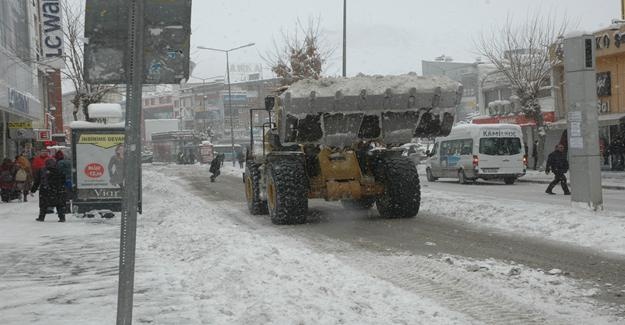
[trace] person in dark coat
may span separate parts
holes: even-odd
[[[72,170],[71,161],[65,157],[62,151],[58,150],[54,156],[57,162],[57,168],[63,173],[65,177],[65,181],[64,186],[65,186],[66,202],[70,201],[72,190]],[[65,205],[68,206],[68,204]]]
[[[16,191],[15,182],[16,166],[11,159],[5,158],[0,166],[0,197],[3,202],[8,202],[15,199],[15,195]]]
[[[567,185],[567,179],[565,175],[569,168],[568,160],[564,151],[564,145],[558,144],[555,149],[548,157],[546,169],[546,174],[549,174],[552,170],[554,174],[554,179],[548,186],[546,190],[546,194],[556,194],[552,192],[552,191],[556,184],[560,183],[565,195],[570,195],[569,189]]]
[[[245,160],[246,158],[244,153],[242,152],[238,152],[237,154],[237,158],[240,168],[242,169],[244,168]]]
[[[65,222],[65,176],[61,170],[57,166],[56,160],[52,159],[48,159],[45,163],[45,168],[42,169],[36,174],[34,183],[31,191],[34,193],[39,189],[39,215],[36,221],[44,221],[47,212],[49,207],[56,207],[58,215],[59,222]]]
[[[538,140],[535,140],[532,147],[533,169],[535,170],[537,169],[538,157]]]
[[[218,154],[217,154],[215,158],[211,161],[211,166],[210,164],[209,171],[213,174],[210,176],[211,182],[214,182],[216,178],[220,175],[220,169],[222,165],[225,155],[222,153]]]

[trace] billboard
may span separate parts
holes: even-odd
[[[43,58],[43,62],[48,66],[53,68],[60,69],[64,67],[64,48],[62,24],[62,9],[60,0],[41,0],[39,9],[41,14],[41,46]]]
[[[109,200],[114,199],[121,200],[121,189],[123,185],[123,162],[124,157],[123,152],[124,136],[123,132],[107,130],[97,132],[92,130],[82,130],[75,138],[74,148],[75,148],[76,185],[77,195],[81,200],[89,199],[98,200]]]
[[[144,84],[178,84],[189,77],[189,61],[191,6],[191,0],[145,0],[144,12],[143,49],[144,71]],[[130,55],[127,50],[129,44],[128,40],[129,2],[122,0],[87,0],[85,14],[85,35],[86,39],[84,62],[86,79],[89,83],[112,84],[126,84],[126,65]]]

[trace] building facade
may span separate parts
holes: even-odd
[[[613,24],[608,28],[600,30],[594,33],[595,38],[596,72],[597,109],[599,114],[599,145],[601,157],[602,169],[607,170],[625,171],[625,87],[620,85],[625,85],[625,24]],[[562,94],[556,97],[556,109],[560,118],[557,124],[559,131],[563,133],[567,126],[566,116],[568,111],[566,99],[564,67],[561,65],[554,68],[554,77]]]
[[[470,121],[472,117],[478,115],[478,86],[480,73],[480,69],[482,62],[478,61],[471,63],[467,63],[455,62],[446,60],[444,58],[440,60],[430,61],[422,60],[422,76],[446,76],[453,80],[460,82],[463,86],[463,95],[456,116],[456,121]]]
[[[42,123],[43,119],[42,101],[43,95],[41,84],[43,79],[37,65],[37,60],[39,56],[39,46],[38,1],[10,0],[2,0],[0,4],[0,133],[0,156],[14,158],[16,154],[30,149],[36,135],[34,129],[43,127]]]

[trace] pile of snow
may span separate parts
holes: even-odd
[[[79,121],[72,121],[70,124],[70,128],[81,129],[95,129],[118,128],[124,128],[125,126],[125,122],[107,123],[108,124],[95,122]]]
[[[422,192],[422,199],[421,212],[430,213],[484,227],[489,227],[524,235],[563,242],[604,251],[625,255],[625,241],[622,236],[625,232],[625,214],[621,211],[611,211],[595,212],[590,210],[531,202],[498,198],[495,203],[492,198],[443,192],[428,188]]]
[[[307,79],[299,81],[290,86],[288,90],[292,97],[310,97],[311,91],[315,91],[317,97],[334,97],[337,91],[341,91],[344,96],[359,96],[362,90],[366,91],[367,95],[384,95],[388,88],[394,94],[401,94],[408,93],[412,87],[419,90],[431,91],[440,86],[442,91],[453,92],[457,91],[460,84],[444,76],[420,76],[413,73],[403,75],[391,76],[373,75],[375,76],[360,75],[348,78],[336,77],[323,78],[318,80],[311,79]]]
[[[122,118],[122,110],[120,104],[112,103],[97,103],[88,105],[89,118]]]

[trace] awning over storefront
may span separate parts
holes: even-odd
[[[613,114],[607,114],[599,115],[598,119],[599,123],[599,126],[607,126],[612,125],[625,124],[625,113],[617,113]]]
[[[625,124],[625,113],[617,113],[613,114],[604,114],[598,116],[598,122],[600,127],[621,124]],[[558,129],[567,129],[567,119],[561,119],[549,124],[550,127]]]
[[[535,126],[535,121],[522,114],[511,115],[503,116],[493,116],[479,117],[472,120],[472,124],[500,124],[504,123],[509,124],[516,124],[522,126]],[[543,112],[542,114],[545,123],[551,123],[555,122],[555,112]]]

